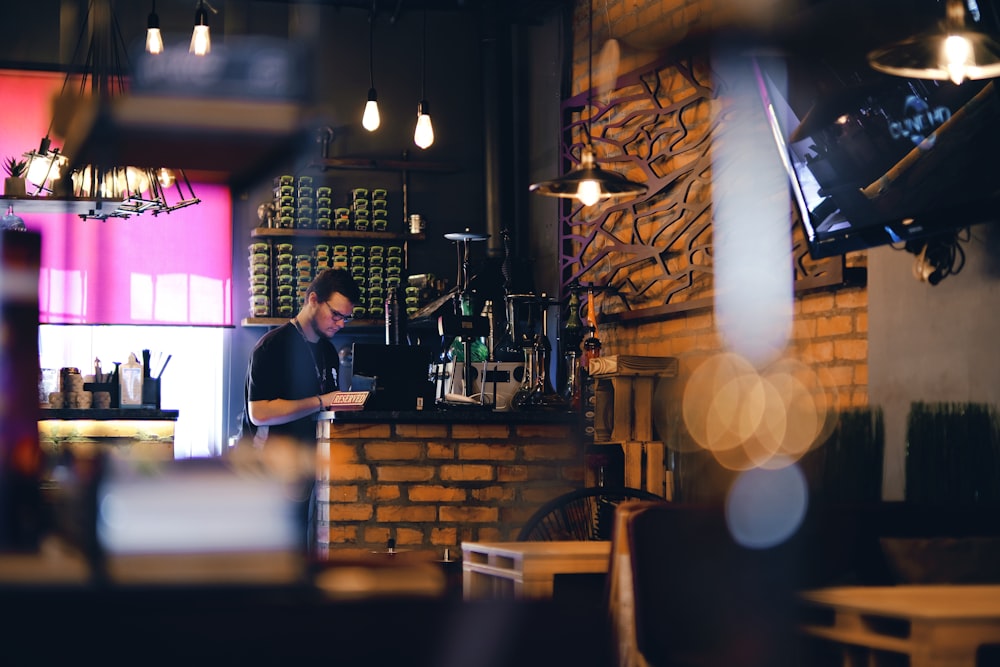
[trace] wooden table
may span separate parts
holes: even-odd
[[[604,573],[608,571],[611,541],[554,541],[549,542],[463,542],[463,595],[466,600],[493,597],[538,598],[552,598],[555,574]]]
[[[885,587],[838,587],[808,591],[800,594],[808,607],[833,612],[832,621],[828,626],[812,620],[801,627],[807,635],[831,641],[842,646],[843,665],[883,665],[880,656],[894,659],[891,664],[899,664],[899,654],[908,657],[910,667],[975,667],[977,649],[984,644],[1000,643],[1000,585],[902,585]]]

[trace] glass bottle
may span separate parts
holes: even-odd
[[[564,326],[564,333],[563,337],[566,351],[578,352],[578,349],[583,337],[584,330],[583,323],[580,317],[580,302],[578,293],[574,291],[570,293],[567,310],[567,316]]]
[[[574,350],[567,350],[564,355],[565,372],[566,374],[562,395],[570,403],[570,407],[574,410],[578,410],[580,406],[580,364],[578,351]]]
[[[536,388],[536,379],[535,370],[537,362],[537,348],[533,345],[525,345],[522,349],[524,361],[524,375],[521,383],[511,399],[511,408],[515,410],[523,410],[528,409],[532,406]]]
[[[400,293],[402,288],[389,288],[385,303],[385,319],[386,337],[385,341],[387,345],[398,345],[407,344],[408,340],[406,328],[407,322],[403,305],[404,299]]]

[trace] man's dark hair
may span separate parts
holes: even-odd
[[[326,269],[319,273],[309,286],[307,293],[314,292],[320,301],[328,301],[336,291],[356,305],[360,302],[361,295],[359,287],[350,274],[345,269]]]

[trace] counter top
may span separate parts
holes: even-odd
[[[39,421],[46,420],[138,420],[161,421],[177,421],[179,414],[179,410],[167,410],[152,408],[62,408],[55,409],[51,408],[40,408],[38,417]]]
[[[414,411],[386,411],[368,410],[346,411],[327,411],[319,414],[316,420],[330,420],[341,423],[375,423],[396,422],[437,424],[444,423],[511,424],[561,424],[572,423],[580,418],[579,413],[567,411],[495,411],[475,406],[463,407]]]

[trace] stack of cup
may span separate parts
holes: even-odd
[[[92,404],[92,393],[83,389],[85,380],[78,368],[66,367],[60,371],[60,391],[51,393],[49,397],[49,403],[51,407],[56,408],[62,407],[69,408],[90,408]]]

